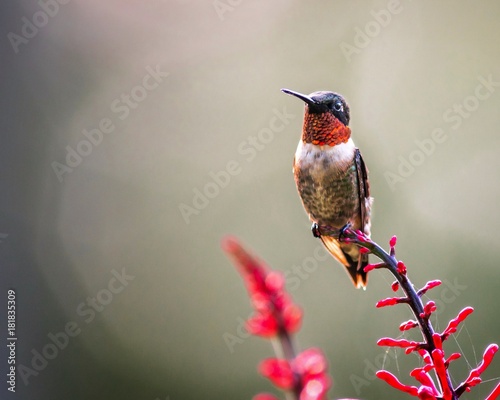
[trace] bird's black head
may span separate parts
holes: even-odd
[[[304,101],[308,105],[309,113],[315,114],[319,114],[327,112],[331,113],[346,126],[348,126],[350,119],[350,110],[348,105],[344,98],[338,93],[327,91],[317,91],[310,94],[306,95],[287,89],[280,89],[285,93],[296,97]]]

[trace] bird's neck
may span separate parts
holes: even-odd
[[[352,132],[349,127],[345,125],[331,113],[327,112],[317,114],[306,111],[304,118],[302,137],[302,141],[305,143],[311,143],[317,145],[325,145],[334,146],[348,141]]]

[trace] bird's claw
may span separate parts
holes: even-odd
[[[347,230],[351,228],[352,225],[351,222],[348,222],[340,229],[339,234],[339,241],[341,240]]]
[[[314,222],[311,227],[311,231],[314,237],[316,238],[320,238],[321,236],[319,225],[315,222]]]

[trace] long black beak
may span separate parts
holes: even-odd
[[[312,98],[308,96],[291,90],[285,89],[284,88],[280,90],[286,94],[294,96],[302,100],[309,105],[313,106],[318,104],[312,99]]]

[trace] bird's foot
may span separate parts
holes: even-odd
[[[314,222],[311,227],[311,231],[314,237],[316,238],[320,238],[321,236],[319,225],[315,222]]]
[[[342,238],[347,230],[351,228],[352,225],[351,222],[348,222],[340,229],[338,238],[340,242],[341,239],[342,241]]]

